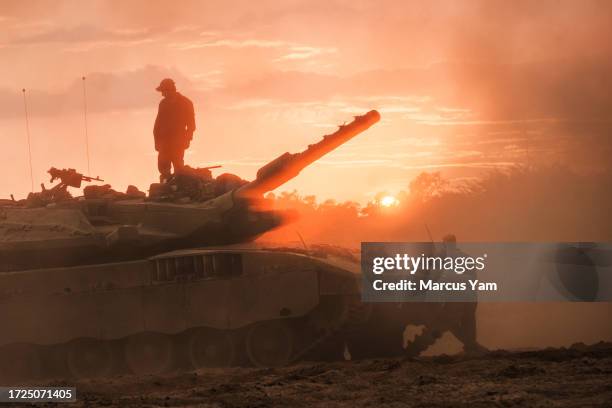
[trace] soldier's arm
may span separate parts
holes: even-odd
[[[163,119],[164,121],[162,110],[163,112],[163,99],[159,104],[157,116],[155,120],[153,132],[154,138],[154,142],[155,150],[159,150],[160,146],[160,140],[163,136],[161,134],[163,130]]]
[[[187,133],[190,135],[192,135],[196,128],[194,106],[191,100],[187,99],[187,106],[188,110],[187,121],[186,125]]]
[[[161,123],[160,117],[160,113],[162,109],[162,101],[159,105],[158,108],[158,112],[155,121],[154,125],[153,134],[156,139],[159,135],[160,129],[160,121]]]

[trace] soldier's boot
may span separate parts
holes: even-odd
[[[463,345],[464,353],[471,355],[476,355],[485,353],[489,350],[477,342],[476,320],[474,314],[467,314],[455,325],[451,328],[451,332]]]
[[[460,340],[463,344],[463,352],[466,354],[474,355],[475,354],[483,354],[489,351],[486,347],[479,343],[474,339],[475,340],[467,340],[460,339]],[[456,335],[454,336],[458,338]]]
[[[165,174],[160,174],[160,183],[163,184],[167,182],[171,177],[171,174],[169,173],[167,174],[163,173]]]

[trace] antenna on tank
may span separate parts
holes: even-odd
[[[304,247],[305,250],[308,251],[309,251],[308,245],[306,243],[303,237],[297,229],[296,231],[295,231],[298,236],[299,237],[301,242]]]
[[[31,192],[34,192],[33,173],[31,146],[30,134],[29,121],[27,104],[26,95],[26,90],[24,87],[22,90],[24,106],[25,119],[28,150],[29,165],[31,184]]]
[[[86,152],[87,164],[87,168],[88,174],[91,174],[90,163],[89,145],[88,132],[87,109],[87,104],[86,81],[86,77],[82,76],[83,100],[84,125],[85,136]]]

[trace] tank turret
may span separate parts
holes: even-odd
[[[347,124],[340,126],[338,130],[299,153],[285,153],[259,169],[255,180],[247,182],[234,175],[225,173],[214,179],[208,169],[188,169],[166,184],[153,184],[148,198],[133,187],[125,193],[116,193],[109,185],[85,187],[84,197],[73,198],[69,195],[55,195],[47,200],[27,200],[23,203],[10,202],[0,208],[0,271],[6,271],[107,262],[142,258],[171,250],[250,242],[260,235],[289,221],[292,217],[291,213],[275,210],[265,205],[264,194],[277,188],[295,177],[305,168],[376,123],[380,118],[378,111],[371,111]],[[65,191],[67,186],[62,185],[60,190]]]

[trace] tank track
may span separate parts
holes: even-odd
[[[345,343],[348,334],[353,332],[364,325],[369,319],[371,314],[372,308],[371,304],[361,302],[360,297],[347,297],[342,299],[344,308],[341,319],[339,320],[327,330],[326,330],[309,344],[293,356],[291,362],[298,361],[322,344],[333,339],[339,339]]]
[[[225,362],[223,354],[215,360],[213,355],[210,361],[219,363],[210,366],[236,365],[240,366],[257,365],[245,350],[245,344],[248,340],[249,334],[258,324],[272,323],[287,324],[297,337],[307,338],[306,343],[301,343],[281,365],[291,364],[303,359],[323,355],[316,350],[324,347],[326,343],[337,343],[333,353],[326,355],[324,359],[339,360],[343,358],[343,351],[346,340],[353,333],[360,332],[369,319],[372,310],[371,305],[362,303],[358,296],[342,296],[335,299],[336,306],[342,309],[337,318],[324,330],[314,330],[309,321],[309,315],[302,317],[259,322],[241,329],[231,330],[217,330],[206,327],[191,328],[183,332],[171,335],[153,332],[139,333],[125,338],[112,340],[98,340],[90,338],[74,339],[68,342],[54,345],[14,344],[0,347],[0,381],[8,384],[47,378],[93,378],[128,373],[140,374],[173,371],[187,371],[200,368],[194,363],[196,359],[190,351],[195,348],[190,344],[199,332],[208,334],[218,339],[228,337],[234,355]],[[139,350],[149,349],[151,361],[147,362],[146,352],[135,352]],[[88,361],[96,368],[87,368]],[[162,363],[156,364],[150,363],[161,359]],[[217,341],[221,349],[224,341]],[[106,361],[110,361],[110,366],[106,366]]]

